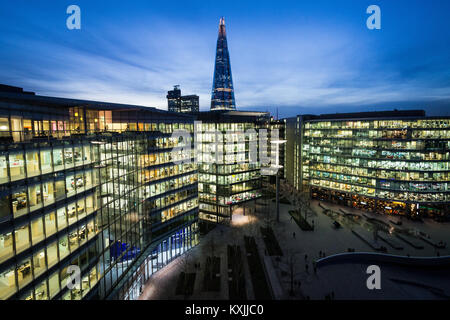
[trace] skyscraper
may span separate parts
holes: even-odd
[[[222,17],[219,24],[219,29],[216,52],[215,67],[212,92],[211,106],[211,110],[236,110],[234,92],[230,62],[226,35],[225,22],[224,18]]]

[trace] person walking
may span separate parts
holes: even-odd
[[[293,237],[295,240],[296,235],[294,231],[293,233]]]

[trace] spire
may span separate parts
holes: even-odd
[[[219,23],[219,28],[216,51],[216,56],[211,103],[211,110],[236,110],[235,104],[233,83],[227,42],[225,24],[225,18],[221,16]]]
[[[219,37],[221,36],[226,37],[225,19],[224,17],[223,17],[220,18],[219,27]]]

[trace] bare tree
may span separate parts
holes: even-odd
[[[240,281],[244,279],[244,269],[242,256],[240,248],[241,247],[237,245],[233,245],[233,252],[231,264],[232,270],[232,284],[235,289],[235,291],[239,297],[243,297],[242,296],[243,291],[245,291],[245,282],[242,286]]]
[[[374,224],[373,225],[374,229],[373,230],[373,234],[374,242],[377,242],[378,240],[378,235],[380,228],[378,224],[376,223]]]
[[[293,296],[294,294],[294,288],[295,266],[296,258],[295,253],[291,252],[289,252],[287,256],[287,261],[290,278],[290,295]]]
[[[192,258],[192,254],[191,251],[187,251],[187,252],[182,255],[181,254],[180,260],[181,258],[180,262],[182,270],[182,274],[184,274],[183,285],[183,289],[184,299],[187,299],[188,295],[188,291],[189,279],[188,274],[190,267]]]
[[[211,257],[214,257],[215,253],[215,251],[216,247],[214,234],[211,234],[211,237],[209,242],[208,243],[208,247],[210,251],[211,255]]]
[[[289,275],[290,287],[289,293],[292,297],[295,294],[294,289],[294,283],[295,277],[301,272],[296,272],[297,255],[300,253],[289,250],[287,250],[283,260],[282,263],[283,264],[287,267],[288,275]]]

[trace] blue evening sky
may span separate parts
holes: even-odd
[[[414,108],[424,108],[431,115],[450,114],[450,0],[341,0],[287,1],[283,0],[257,1],[242,0],[126,1],[61,0],[45,1],[1,0],[0,8],[0,83],[18,86],[45,95],[145,105],[167,109],[166,92],[176,84],[181,85],[182,94],[199,94],[201,110],[209,110],[219,18],[225,16],[237,108],[243,110],[279,111],[280,118],[305,113],[343,112]],[[371,3],[381,7],[381,30],[368,30],[366,26],[366,9]],[[67,30],[66,25],[66,8],[74,3],[81,8],[81,30]]]

